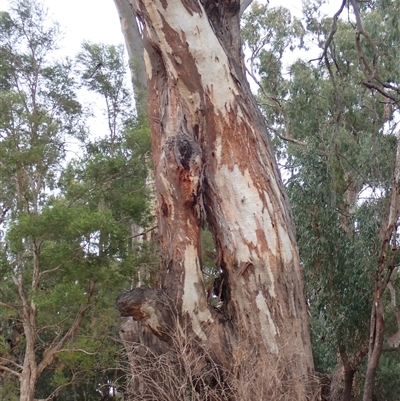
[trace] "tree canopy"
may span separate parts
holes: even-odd
[[[118,317],[113,303],[118,293],[131,287],[137,279],[137,266],[150,262],[148,251],[134,239],[133,226],[142,226],[144,231],[151,224],[150,203],[151,195],[146,186],[149,144],[148,131],[145,125],[136,119],[131,99],[131,91],[124,81],[127,65],[122,47],[84,43],[76,60],[54,58],[60,29],[46,18],[46,10],[39,2],[23,0],[13,2],[9,11],[0,14],[0,82],[0,145],[1,225],[0,366],[1,399],[12,400],[20,393],[20,399],[46,398],[69,399],[78,395],[87,399],[96,399],[124,387],[123,372],[118,367],[120,348],[118,333]],[[82,86],[97,93],[104,106],[109,136],[101,137],[90,131],[85,122],[85,107],[78,98]],[[102,68],[95,70],[101,56]],[[72,155],[70,142],[76,148]]]

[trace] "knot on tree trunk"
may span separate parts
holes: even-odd
[[[139,321],[146,326],[158,337],[163,341],[170,342],[170,333],[172,328],[173,316],[171,305],[165,293],[161,290],[152,289],[146,286],[142,286],[120,295],[116,301],[117,308],[123,317],[131,316],[135,321]]]

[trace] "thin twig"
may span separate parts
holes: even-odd
[[[7,366],[0,365],[0,370],[2,370],[11,374],[19,378],[21,378],[21,374],[11,369],[6,367]]]
[[[158,225],[155,226],[138,234],[133,235],[125,238],[124,240],[127,241],[125,240],[136,238],[144,235],[145,234],[158,228]]]

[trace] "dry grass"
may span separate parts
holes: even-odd
[[[214,361],[213,352],[181,329],[173,336],[173,343],[167,352],[160,355],[144,345],[136,343],[130,343],[130,361],[126,367],[131,379],[127,386],[126,399],[130,401],[263,401],[305,401],[293,395],[293,389],[303,380],[309,380],[310,386],[315,386],[315,379],[292,377],[289,372],[293,372],[293,367],[285,366],[277,355],[270,355],[267,361],[257,356],[257,347],[243,340],[231,352],[231,359],[232,363],[229,369],[223,368]],[[311,399],[314,401],[320,399],[317,395]]]

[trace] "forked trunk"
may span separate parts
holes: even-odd
[[[227,371],[238,377],[246,366],[255,369],[250,376],[263,395],[260,399],[278,398],[304,400],[311,398],[310,379],[314,374],[306,302],[290,207],[282,183],[263,120],[243,73],[239,32],[239,1],[157,0],[138,0],[133,9],[144,24],[144,57],[148,80],[148,104],[159,211],[159,228],[163,266],[162,290],[137,289],[118,298],[119,310],[146,325],[158,336],[170,343],[177,325],[193,333],[202,343],[210,346],[214,359]],[[200,253],[200,232],[204,219],[214,236],[221,276],[219,288],[223,305],[219,312],[210,307],[204,286]],[[241,394],[235,399],[245,399]]]

